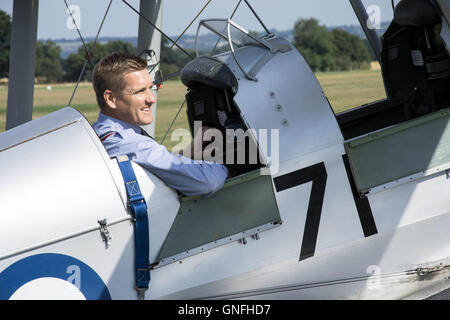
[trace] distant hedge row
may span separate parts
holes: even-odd
[[[299,20],[295,23],[294,30],[294,44],[314,71],[334,71],[358,69],[367,69],[370,67],[371,55],[367,45],[360,37],[338,29],[334,29],[330,31],[324,26],[319,24],[318,20],[312,18]]]

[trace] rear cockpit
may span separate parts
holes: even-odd
[[[382,38],[381,67],[387,99],[368,104],[337,115],[337,119],[343,135],[346,140],[440,110],[450,106],[450,95],[448,89],[450,82],[450,58],[444,42],[448,41],[448,24],[437,5],[427,0],[415,1],[402,0],[398,3],[394,11],[394,18]]]
[[[448,48],[450,43],[448,25],[445,17],[448,10],[440,6],[440,1],[435,2],[424,0],[417,1],[401,0],[394,9],[394,18],[381,39],[382,46],[380,62],[387,99],[378,101],[336,115],[345,141],[345,147],[359,194],[365,196],[402,184],[412,182],[448,169],[450,165],[450,154],[447,147],[450,140],[450,133],[448,129],[450,100],[450,58]]]

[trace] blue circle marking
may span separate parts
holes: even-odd
[[[67,255],[52,253],[46,253],[26,257],[14,263],[0,273],[0,299],[3,300],[9,299],[20,287],[29,282],[36,279],[46,277],[56,278],[67,281],[71,273],[67,273],[68,267],[75,265],[80,269],[81,281],[79,290],[81,291],[87,300],[112,300],[108,289],[104,282],[94,270],[86,264],[75,258]]]

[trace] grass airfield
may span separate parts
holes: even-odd
[[[331,72],[315,73],[335,113],[341,112],[367,103],[385,98],[385,93],[380,70],[361,70],[341,72]],[[186,91],[186,87],[179,81],[166,81],[158,92],[158,97],[156,121],[156,141],[161,141],[169,126],[183,102]],[[33,119],[57,110],[67,105],[74,90],[75,83],[66,83],[62,84],[35,84],[34,94]],[[75,108],[79,111],[92,123],[97,119],[98,109],[94,92],[91,83],[86,82],[79,85],[71,104]],[[170,141],[171,132],[178,128],[188,129],[186,111],[183,107],[164,143],[170,149],[176,145],[178,141]],[[7,96],[8,86],[3,84],[0,88],[0,132],[5,131]]]

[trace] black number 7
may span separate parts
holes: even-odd
[[[322,162],[317,164],[274,178],[274,182],[277,192],[278,192],[306,183],[312,181],[312,185],[308,207],[300,255],[300,261],[314,255],[317,239],[325,190],[327,178],[327,174],[324,163]]]
[[[277,192],[282,191],[312,181],[312,185],[307,212],[306,219],[301,248],[299,261],[314,256],[316,246],[324,197],[327,178],[327,173],[324,163],[322,162],[284,175],[274,178],[274,182]],[[343,160],[352,191],[353,196],[365,237],[376,234],[377,230],[370,206],[367,198],[361,198],[357,192],[349,166],[346,155],[343,155]]]

